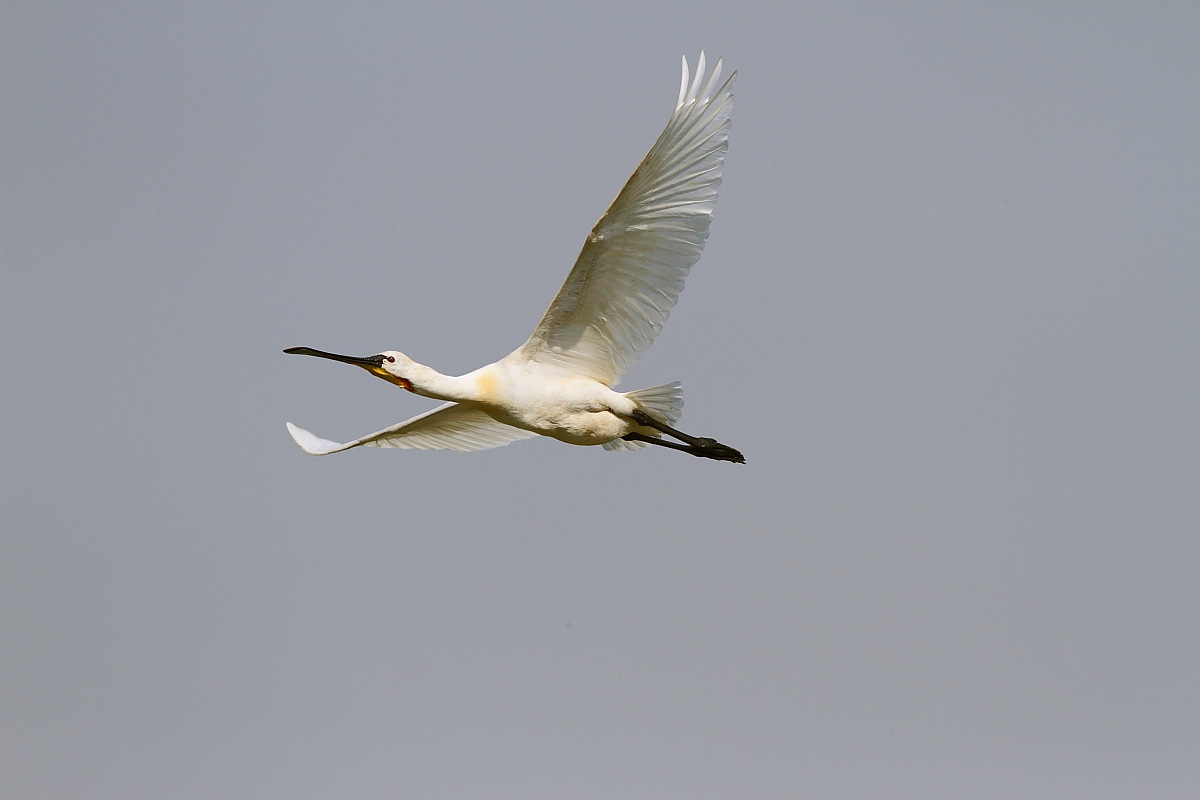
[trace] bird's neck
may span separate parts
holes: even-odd
[[[405,378],[411,386],[411,391],[422,396],[444,401],[461,402],[475,399],[475,382],[466,376],[451,376],[442,374],[429,367],[414,363],[411,369],[406,371]]]

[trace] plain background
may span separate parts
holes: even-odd
[[[1191,3],[800,4],[792,3],[68,3],[10,2],[3,13],[3,310],[2,792],[5,798],[1192,798],[1200,796],[1200,340],[1196,312],[1200,291],[1200,11]],[[664,452],[612,453],[535,440],[480,454],[356,451],[317,460],[301,453],[283,430],[288,419],[335,440],[361,436],[433,405],[348,367],[280,354],[294,344],[365,355],[393,347],[451,374],[465,372],[519,345],[557,289],[586,234],[663,126],[677,92],[679,57],[703,49],[740,70],[726,178],[709,245],[667,327],[622,387],[682,380],[688,403],[683,428],[742,448],[745,468]]]

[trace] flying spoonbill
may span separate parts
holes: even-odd
[[[692,79],[685,57],[678,100],[662,134],[590,233],[571,272],[529,339],[506,357],[461,376],[446,376],[393,350],[366,357],[344,356],[304,347],[287,348],[285,353],[315,356],[352,364],[408,391],[445,402],[441,407],[345,444],[325,440],[289,422],[286,426],[299,446],[310,454],[323,455],[361,446],[414,449],[484,450],[541,434],[574,445],[600,445],[609,450],[631,450],[653,444],[716,460],[744,463],[742,453],[711,438],[693,437],[672,427],[682,413],[683,399],[679,382],[624,393],[613,390],[631,362],[652,343],[675,304],[689,269],[699,258],[708,233],[722,175],[732,108],[731,88],[736,72],[720,85],[721,60],[707,77],[703,51]]]

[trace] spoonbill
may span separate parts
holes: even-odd
[[[362,446],[410,449],[484,450],[541,434],[574,445],[600,445],[609,450],[631,450],[654,444],[714,460],[746,463],[740,451],[709,438],[691,436],[672,427],[682,413],[683,399],[679,382],[624,393],[613,390],[631,362],[652,343],[675,304],[689,269],[699,258],[708,233],[722,175],[732,108],[731,88],[736,72],[720,85],[721,60],[707,77],[703,51],[692,79],[685,56],[678,100],[662,134],[590,233],[571,272],[527,342],[502,359],[461,376],[444,375],[393,349],[366,357],[345,356],[305,347],[287,348],[285,353],[315,356],[355,365],[407,391],[446,402],[441,407],[345,444],[323,439],[289,422],[286,427],[305,452],[319,456]]]

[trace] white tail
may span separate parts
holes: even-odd
[[[683,407],[682,387],[678,380],[667,384],[626,393],[626,396],[635,401],[640,409],[672,427],[681,415]],[[646,443],[616,439],[601,445],[608,450],[635,450],[645,447]]]

